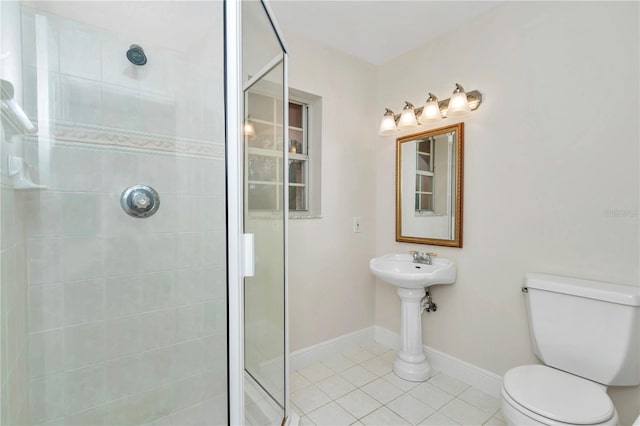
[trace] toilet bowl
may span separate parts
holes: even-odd
[[[531,273],[526,276],[524,289],[531,340],[535,354],[546,365],[526,365],[513,368],[504,375],[501,394],[502,413],[508,426],[535,425],[579,425],[584,426],[617,425],[619,421],[618,413],[606,392],[608,386],[637,386],[640,382],[640,288],[552,275]]]
[[[619,418],[611,400],[607,394],[605,387],[585,379],[543,365],[525,365],[510,370],[504,377],[502,388],[502,413],[508,425],[609,425],[614,426],[618,424]]]

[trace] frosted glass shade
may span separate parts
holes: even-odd
[[[451,117],[463,115],[469,113],[470,111],[466,94],[464,91],[459,91],[461,92],[454,93],[450,99],[447,111],[447,117]]]
[[[396,133],[397,129],[393,113],[389,114],[385,114],[381,122],[379,130],[379,135],[390,135]]]
[[[412,104],[406,102],[406,104],[402,111],[400,118],[398,122],[398,129],[401,130],[410,129],[418,126],[418,122],[415,114],[415,110]]]
[[[421,123],[438,121],[442,119],[441,112],[437,100],[430,100],[425,103],[422,112],[419,119]]]

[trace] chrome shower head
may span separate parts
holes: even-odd
[[[142,47],[136,44],[132,44],[129,49],[126,53],[128,60],[133,64],[139,66],[144,66],[147,62],[147,58]]]

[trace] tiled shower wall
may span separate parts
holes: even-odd
[[[130,43],[99,30],[49,15],[37,16],[28,10],[23,16],[24,49],[33,44],[35,52],[47,51],[47,63],[25,60],[25,108],[32,118],[45,103],[50,108],[51,138],[25,142],[25,157],[40,181],[49,189],[25,194],[26,266],[28,273],[28,316],[30,416],[32,424],[141,424],[167,415],[174,424],[195,424],[205,418],[226,420],[226,255],[224,159],[221,69],[214,67],[217,40],[205,40],[196,48],[215,53],[193,56],[198,63],[190,62],[183,53],[145,45],[150,64],[137,70],[123,55]],[[157,189],[162,203],[156,215],[146,219],[131,218],[121,210],[119,196],[126,187],[144,183]],[[44,79],[49,87],[48,98],[34,88]],[[43,143],[49,145],[49,153],[43,156]]]
[[[0,425],[20,425],[29,423],[27,310],[27,295],[26,254],[23,216],[24,210],[23,194],[13,189],[5,172],[7,158],[20,141],[15,140],[16,131],[5,119],[3,114],[0,130],[0,205]],[[0,63],[0,77],[19,87],[21,78],[20,31],[20,5],[16,2],[1,2],[0,7],[0,26],[2,33],[0,40],[0,49],[3,53]],[[21,103],[21,98],[17,92],[13,100]],[[6,87],[3,80],[3,92]]]
[[[119,130],[145,136],[154,135],[169,138],[182,138],[203,142],[224,142],[224,103],[222,37],[221,22],[212,22],[212,31],[196,41],[191,39],[180,43],[179,27],[190,23],[175,22],[163,35],[164,40],[174,31],[174,45],[180,45],[181,51],[147,42],[125,38],[97,28],[29,9],[24,7],[22,19],[22,32],[25,111],[37,119],[38,102],[48,101],[50,120],[76,127],[102,128],[110,131]],[[132,65],[124,55],[132,43],[141,43],[149,61],[143,68]],[[47,84],[47,93],[44,97],[42,75]]]
[[[34,425],[65,416],[68,424],[100,424],[138,424],[194,405],[204,400],[220,398],[222,410],[226,409],[226,292],[223,164],[222,160],[168,156],[156,154],[94,149],[60,144],[53,152],[51,190],[30,194],[26,200],[27,242],[29,282],[29,312],[31,417]],[[149,219],[137,219],[126,215],[120,207],[119,196],[125,187],[139,183],[149,184],[159,192],[162,201],[159,211]]]
[[[0,376],[1,380],[0,397],[0,425],[23,425],[29,423],[29,391],[27,312],[27,279],[25,263],[25,250],[23,194],[10,188],[3,182],[0,197],[1,212],[0,249],[1,292],[0,297],[1,306],[0,329]]]

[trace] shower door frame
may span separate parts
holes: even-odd
[[[228,393],[229,413],[228,420],[230,425],[245,425],[244,410],[244,281],[244,270],[247,265],[243,265],[247,248],[243,246],[244,214],[244,155],[242,130],[244,103],[244,89],[242,81],[242,23],[241,0],[224,0],[225,70],[225,113],[227,185],[227,222],[228,324]],[[284,412],[283,425],[290,419],[289,396],[289,355],[288,291],[288,196],[283,196],[284,201],[283,210],[284,221],[283,228],[284,308]],[[273,17],[273,12],[266,0],[260,0],[282,50],[281,59],[283,66],[283,124],[288,124],[288,75],[288,57],[281,31]],[[284,167],[283,186],[288,195],[288,167]],[[283,142],[283,167],[288,161],[288,150]]]
[[[241,261],[243,257],[242,248],[240,244],[243,224],[243,202],[241,166],[242,152],[240,143],[241,103],[241,9],[239,0],[224,0],[224,23],[225,51],[224,55],[225,81],[225,114],[227,186],[227,237],[228,319],[228,420],[230,425],[244,425],[244,399],[243,376],[244,366],[243,303],[242,284],[243,278]]]

